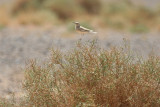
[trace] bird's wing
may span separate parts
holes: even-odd
[[[80,26],[79,30],[82,32],[87,32],[95,34],[97,34],[97,32],[94,32],[94,31],[81,26]]]
[[[90,32],[91,30],[84,27],[80,26],[80,30],[86,32]]]

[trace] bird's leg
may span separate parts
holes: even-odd
[[[83,36],[83,33],[81,31],[80,34],[80,40]]]

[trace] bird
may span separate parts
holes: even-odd
[[[73,22],[75,25],[75,30],[83,34],[86,33],[87,33],[97,34],[98,33],[93,31],[93,30],[85,28],[86,27],[81,26],[79,22]]]

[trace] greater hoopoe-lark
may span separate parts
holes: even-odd
[[[94,31],[81,26],[79,23],[80,22],[73,22],[75,25],[76,32],[77,31],[83,34],[86,33],[91,33],[96,34],[98,32],[94,32]]]

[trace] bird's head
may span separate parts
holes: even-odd
[[[80,26],[79,22],[73,22],[76,26]]]

